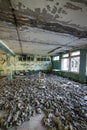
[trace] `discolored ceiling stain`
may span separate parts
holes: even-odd
[[[59,4],[57,1],[56,3],[57,7]]]
[[[59,16],[57,13],[55,16],[55,19],[60,17]]]
[[[31,17],[42,19],[42,21],[50,22],[59,23],[61,22],[63,25],[65,21],[65,25],[80,29],[84,29],[87,30],[87,12],[86,14],[87,10],[87,7],[83,4],[76,2],[76,3],[72,0],[73,1],[69,0],[55,0],[51,1],[47,0],[39,0],[38,2],[35,0],[31,0],[33,1],[29,0],[30,1],[25,0],[11,0],[12,2],[13,7],[17,13],[22,13],[19,15],[26,15],[26,17],[30,17],[33,16]],[[68,22],[69,21],[71,22]]]
[[[48,11],[51,11],[51,7],[49,5],[45,6],[47,7]]]
[[[81,3],[87,6],[87,0],[71,0],[69,1]]]
[[[4,41],[15,53],[25,53],[48,54],[48,52],[54,49],[59,47],[58,52],[61,52],[79,47],[83,45],[87,45],[87,8],[85,2],[87,1],[81,2],[77,0],[76,1],[72,0],[0,0],[0,39]]]
[[[55,0],[48,0],[46,1],[51,1],[51,2]]]
[[[67,2],[66,5],[63,6],[67,8],[67,9],[80,10],[82,11],[82,8],[73,4],[72,4],[69,2]]]
[[[58,10],[59,15],[61,13],[63,13],[63,10],[65,14],[65,12],[62,7],[61,6]],[[67,13],[66,12],[66,14],[67,14]]]
[[[7,3],[6,0],[0,0],[0,10],[3,11],[11,11],[10,7],[9,6],[9,1],[7,0]]]
[[[58,7],[54,6],[51,12],[51,13],[55,14],[57,12],[57,8]]]

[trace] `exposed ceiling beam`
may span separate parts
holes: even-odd
[[[63,46],[65,46],[60,44],[61,43],[52,43],[48,42],[50,43],[46,42],[40,41],[26,40],[21,40],[21,44],[23,42],[28,43],[41,44],[46,45],[59,46],[57,45]],[[1,40],[6,40],[6,41],[10,40],[14,41],[18,41],[20,40],[9,38],[10,39],[6,38],[2,38],[0,37]]]
[[[8,53],[13,56],[15,55],[13,51],[5,44],[4,43],[4,42],[0,40],[0,49],[7,53]]]
[[[20,27],[22,25],[28,25],[32,27],[36,27],[47,30],[57,32],[70,34],[80,38],[87,38],[87,31],[78,30],[78,29],[68,26],[65,26],[61,24],[57,23],[52,23],[44,21],[43,21],[36,19],[25,18],[25,19],[19,16],[16,16],[17,18],[18,23],[20,23]]]
[[[22,55],[23,53],[23,52],[21,40],[18,28],[17,18],[16,17],[14,9],[12,5],[11,0],[8,0],[10,5],[13,16],[15,25],[18,38],[18,39],[20,46]]]
[[[72,47],[74,46],[69,46],[66,45],[68,45],[73,42],[79,40],[81,38],[77,38],[65,44],[65,47]],[[49,54],[55,51],[56,50],[60,49],[62,47],[57,47],[52,50],[47,53]]]
[[[60,49],[62,47],[58,47],[56,48],[55,48],[48,52],[48,54],[49,54],[55,51],[56,50]]]
[[[87,38],[87,31],[80,30],[73,27],[67,26],[65,26],[59,23],[53,23],[47,22],[44,20],[40,21],[42,20],[36,18],[34,19],[28,17],[30,16],[25,15],[27,16],[23,16],[23,13],[18,14],[14,8],[13,8],[11,3],[10,0],[9,0],[12,11],[12,14],[10,13],[8,13],[8,16],[6,12],[1,12],[0,15],[0,20],[6,21],[7,22],[11,22],[16,25],[16,29],[19,30],[17,29],[20,25],[20,27],[24,25],[27,26],[33,27],[37,27],[41,29],[52,31],[57,32],[70,34],[80,38]],[[13,14],[13,16],[11,15]]]

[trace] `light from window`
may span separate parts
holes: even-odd
[[[54,61],[59,60],[59,56],[56,56],[54,57],[53,58]]]
[[[62,58],[62,67],[61,65],[62,68],[61,69],[65,71],[68,71],[69,69],[69,59],[68,58],[64,58],[63,60]]]
[[[62,57],[65,58],[65,57],[69,57],[69,56],[68,52],[67,54],[63,54]]]
[[[79,72],[80,59],[80,57],[74,57],[72,58],[71,59],[71,66],[70,69],[71,67],[71,72]]]
[[[78,51],[70,53],[71,56],[75,56],[80,55],[80,51]]]

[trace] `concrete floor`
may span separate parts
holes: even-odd
[[[9,130],[46,130],[46,128],[42,126],[41,121],[44,115],[42,114],[38,114],[40,115],[36,115],[32,117],[31,117],[30,121],[28,121],[24,123],[20,126],[19,126],[16,128],[9,128]]]

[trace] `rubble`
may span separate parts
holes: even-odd
[[[87,86],[82,84],[71,81],[65,78],[60,77],[55,75],[46,75],[46,78],[45,76],[43,81],[37,78],[37,74],[36,76],[32,75],[34,76],[28,77],[20,76],[15,78],[11,81],[4,80],[0,81],[0,127],[1,129],[5,128],[5,130],[9,128],[10,127],[21,125],[22,123],[31,119],[31,116],[33,116],[36,114],[40,114],[44,111],[44,116],[42,120],[42,124],[48,129],[46,130],[87,130]]]

